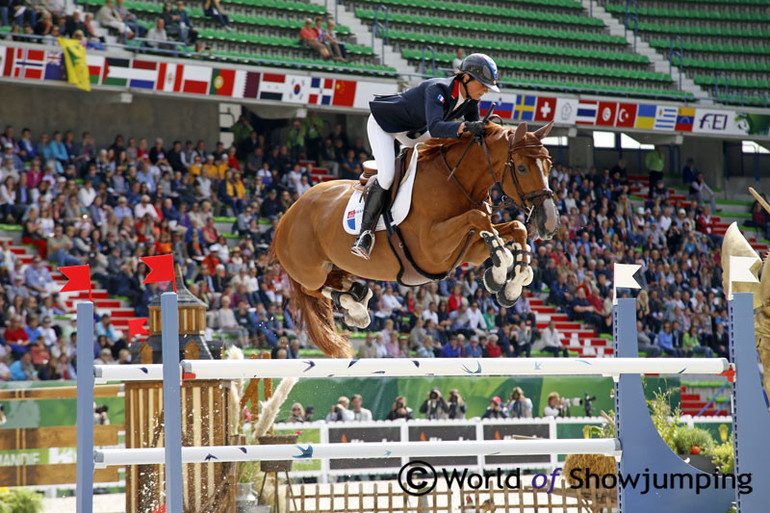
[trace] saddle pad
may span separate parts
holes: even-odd
[[[402,184],[397,193],[396,199],[390,209],[393,220],[393,225],[397,225],[406,218],[410,210],[418,156],[418,148],[416,145],[410,159],[405,178],[403,179]],[[363,191],[354,189],[352,194],[349,199],[343,215],[343,227],[348,234],[354,235],[358,235],[360,229],[364,203],[362,196]],[[384,221],[381,216],[374,231],[382,231],[386,229]]]

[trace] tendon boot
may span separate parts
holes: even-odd
[[[368,260],[375,243],[375,236],[372,230],[374,229],[387,199],[389,193],[389,189],[383,189],[379,184],[375,177],[366,199],[362,216],[361,226],[359,234],[350,251],[355,255]]]

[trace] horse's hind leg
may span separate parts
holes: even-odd
[[[332,300],[332,302],[344,312],[345,323],[353,327],[364,328],[368,327],[371,321],[368,311],[367,305],[373,293],[368,287],[360,282],[354,280],[352,276],[342,271],[335,270],[330,273],[324,287],[321,291],[324,296]]]

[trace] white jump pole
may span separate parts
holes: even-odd
[[[402,358],[398,359],[329,359],[315,360],[305,359],[283,360],[205,360],[181,361],[185,379],[236,379],[302,377],[326,378],[333,377],[367,377],[378,376],[401,377],[432,376],[469,376],[474,375],[497,376],[596,375],[617,376],[623,374],[701,374],[718,375],[731,370],[731,364],[724,358],[672,358],[650,359],[626,358],[535,358],[519,359],[499,358],[411,359]],[[120,366],[95,366],[95,376],[99,382],[113,381],[161,380],[163,375],[160,364],[150,365]]]
[[[382,458],[452,456],[560,454],[575,454],[594,453],[620,457],[621,451],[619,440],[612,438],[602,439],[569,439],[466,441],[444,441],[439,443],[411,442],[356,443],[352,444],[327,443],[311,444],[195,447],[182,447],[182,462],[189,463],[316,459]],[[164,463],[164,448],[146,449],[108,449],[95,451],[96,466],[148,464]]]
[[[425,376],[467,376],[471,375],[502,376],[592,375],[615,376],[622,374],[720,374],[731,369],[727,359],[702,359],[680,358],[652,359],[624,358],[533,358],[519,359],[499,358],[413,359],[399,358],[395,359],[370,359],[348,360],[333,359],[315,360],[203,360],[181,361],[185,379],[216,379],[306,377],[326,378],[331,377],[362,377],[381,376],[402,377]]]
[[[145,365],[139,364],[137,365],[94,365],[94,376],[97,383],[103,383],[109,381],[119,381],[123,382],[130,381],[163,381],[163,368],[162,364],[147,364]]]

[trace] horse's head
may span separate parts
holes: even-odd
[[[549,187],[549,176],[551,168],[551,159],[547,150],[542,143],[542,139],[547,136],[552,127],[552,122],[542,127],[533,133],[527,131],[527,123],[521,122],[515,131],[509,130],[506,135],[508,156],[501,181],[505,194],[514,199],[518,206],[523,209],[533,224],[537,236],[542,239],[552,239],[559,227],[559,217],[553,193]]]

